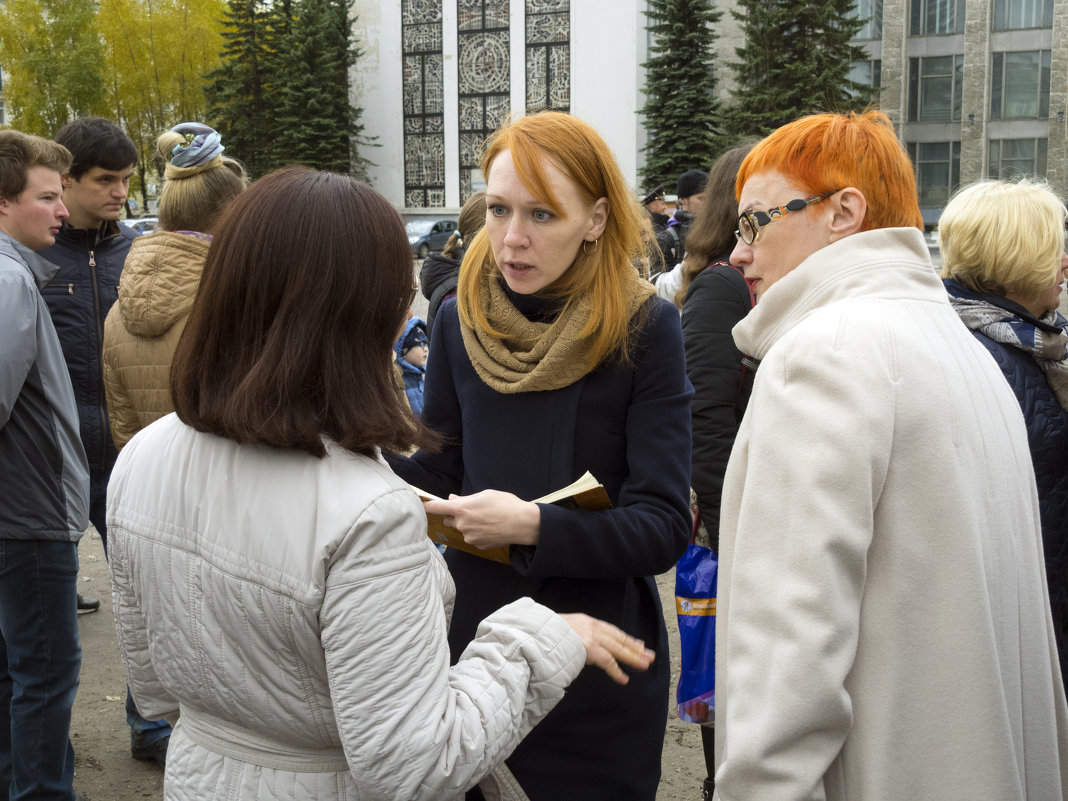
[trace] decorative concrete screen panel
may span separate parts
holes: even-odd
[[[402,0],[403,80],[405,207],[443,207],[445,203],[444,102],[442,15],[442,0]]]

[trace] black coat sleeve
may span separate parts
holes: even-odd
[[[751,296],[743,278],[736,269],[728,265],[713,265],[694,278],[684,301],[682,321],[688,376],[694,388],[691,410],[693,443],[691,485],[696,493],[704,524],[709,533],[713,549],[718,551],[720,501],[726,467],[752,385],[752,372],[741,365],[743,355],[735,346],[731,330],[751,309]]]

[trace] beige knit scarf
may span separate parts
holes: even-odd
[[[472,329],[461,320],[461,331],[466,350],[478,375],[489,387],[502,394],[554,390],[569,386],[593,370],[598,365],[589,363],[593,336],[580,334],[590,316],[590,302],[587,296],[567,305],[553,322],[531,322],[512,303],[502,287],[497,270],[486,270],[480,279],[478,302],[492,327],[504,335],[500,339],[484,331]],[[652,286],[635,273],[625,285],[627,319],[632,319],[647,298],[655,292]]]

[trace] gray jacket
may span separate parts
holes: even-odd
[[[79,422],[72,386],[57,334],[40,289],[59,268],[0,232],[0,488],[0,539],[79,541],[88,523],[88,466],[79,434]]]

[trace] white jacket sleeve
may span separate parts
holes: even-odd
[[[118,642],[127,674],[129,689],[139,712],[148,720],[157,720],[178,713],[178,701],[165,688],[156,673],[150,657],[148,630],[139,601],[133,589],[134,584],[128,550],[130,535],[109,516],[108,525],[108,565],[110,570],[113,608]]]
[[[671,270],[661,273],[657,278],[655,282],[656,291],[658,296],[668,301],[674,305],[675,301],[675,296],[682,284],[682,262],[674,266]]]
[[[457,665],[449,668],[446,609],[452,586],[443,562],[425,535],[425,514],[412,492],[394,491],[377,500],[363,514],[331,560],[321,618],[323,644],[332,699],[346,757],[363,799],[439,799],[457,796],[500,764],[536,723],[562,698],[565,687],[578,675],[586,659],[581,640],[561,618],[527,598],[514,602],[487,618]],[[376,554],[389,554],[390,571],[376,570]]]

